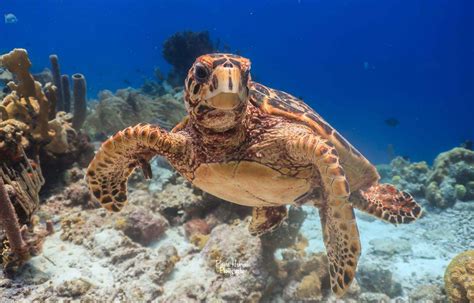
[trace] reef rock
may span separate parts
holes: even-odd
[[[411,293],[409,297],[411,301],[418,302],[428,302],[439,303],[446,302],[446,297],[443,293],[442,287],[438,285],[430,284],[428,285],[422,285],[418,287]]]
[[[88,186],[84,180],[80,180],[79,182],[73,183],[66,188],[64,192],[64,195],[66,199],[66,205],[86,207],[92,205],[91,201],[91,197]]]
[[[330,293],[330,285],[328,267],[328,261],[326,255],[322,253],[317,253],[307,256],[303,256],[296,250],[290,249],[284,251],[282,254],[283,259],[277,262],[278,266],[278,281],[283,287],[283,299],[286,301],[293,301],[291,300],[318,302]]]
[[[360,295],[357,301],[357,302],[364,303],[389,303],[390,301],[390,297],[389,297],[383,293],[377,293],[369,292],[365,292]]]
[[[185,114],[184,104],[182,100],[182,92],[154,97],[141,93],[139,90],[129,89],[118,89],[115,94],[107,90],[99,92],[99,99],[96,103],[91,113],[87,118],[84,127],[89,134],[105,136],[111,135],[129,126],[135,125],[139,123],[152,123],[157,124],[166,129],[170,129],[180,122]]]
[[[400,283],[393,281],[392,274],[389,270],[381,268],[377,265],[368,263],[364,263],[359,266],[357,277],[362,290],[370,292],[382,293],[390,297],[396,297],[402,295],[402,287]]]
[[[246,222],[242,222],[234,225],[223,224],[219,225],[212,230],[210,237],[201,253],[210,267],[214,269],[218,276],[217,280],[213,284],[212,289],[218,290],[214,293],[210,293],[208,299],[214,298],[219,301],[233,301],[237,302],[248,301],[252,301],[252,298],[260,297],[266,288],[267,280],[269,276],[265,269],[262,254],[262,244],[260,238],[251,236],[248,230]]]
[[[394,184],[401,190],[406,191],[415,196],[423,197],[425,194],[426,183],[430,169],[427,163],[423,161],[411,163],[400,156],[391,161],[390,165],[379,165],[377,168],[381,176],[383,182]]]
[[[428,175],[427,183],[426,198],[432,205],[443,208],[451,206],[458,200],[467,201],[474,199],[474,151],[463,148],[454,148],[452,150],[439,154],[434,163],[432,172]]]
[[[116,220],[116,228],[123,230],[124,233],[133,240],[143,245],[147,245],[154,241],[158,240],[163,234],[169,225],[167,220],[159,214],[153,214],[148,210],[142,207],[128,207]]]
[[[83,295],[91,288],[92,284],[89,282],[83,279],[75,279],[67,281],[66,281],[56,287],[56,290],[59,296],[68,297],[77,297]]]

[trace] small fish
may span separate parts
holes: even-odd
[[[399,123],[398,119],[397,119],[393,117],[389,118],[384,121],[386,125],[390,126],[391,127],[395,127],[400,124]]]
[[[129,86],[131,86],[132,83],[127,79],[123,79],[123,83],[124,83]]]
[[[375,70],[375,66],[371,64],[367,61],[365,61],[364,60],[363,65],[364,70],[368,71],[369,70]]]
[[[13,14],[11,13],[9,13],[4,15],[4,20],[5,24],[14,24],[18,22],[18,18]]]

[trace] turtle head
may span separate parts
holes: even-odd
[[[185,83],[185,99],[186,107],[191,119],[199,126],[217,132],[223,132],[231,129],[237,126],[242,120],[246,112],[249,91],[248,86],[250,79],[250,60],[233,54],[215,54],[205,55],[198,57],[188,73]]]

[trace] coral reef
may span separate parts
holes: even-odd
[[[469,251],[466,251],[456,256],[451,262],[447,268],[444,277],[446,293],[451,303],[466,303],[474,301],[474,249]]]
[[[53,78],[52,73],[49,69],[45,68],[39,73],[33,74],[33,78],[36,79],[34,80],[40,82],[43,87],[46,86],[47,83],[51,83],[53,82]],[[13,79],[10,80],[13,81]]]
[[[46,153],[52,158],[63,155],[69,158],[77,158],[78,154],[92,154],[86,150],[92,150],[85,139],[73,129],[71,124],[73,117],[62,112],[56,112],[55,87],[47,83],[43,88],[39,82],[35,82],[29,71],[31,65],[26,51],[22,49],[16,49],[8,54],[1,57],[1,63],[17,77],[19,83],[9,82],[8,86],[12,89],[11,93],[4,98],[0,106],[2,117],[0,132],[0,138],[6,138],[0,142],[0,157],[15,158],[18,153],[18,142],[28,152],[34,150],[34,153]],[[45,146],[41,151],[38,146]],[[46,158],[44,162],[48,162]]]
[[[174,86],[182,86],[188,71],[194,61],[198,56],[209,53],[215,52],[216,47],[211,40],[208,31],[200,32],[184,31],[182,32],[178,32],[174,34],[165,41],[163,45],[163,56],[165,60],[173,66],[173,70],[169,73],[167,81]]]
[[[392,183],[401,189],[411,193],[415,196],[424,198],[433,206],[441,208],[452,207],[456,201],[469,201],[474,199],[474,151],[459,147],[446,152],[439,154],[435,160],[433,166],[429,167],[426,162],[419,162],[411,163],[400,156],[391,161],[390,165],[380,165],[377,167],[382,177],[382,182]]]
[[[49,176],[58,174],[65,166],[61,167],[61,163],[69,165],[82,159],[83,165],[88,162],[94,151],[86,138],[71,127],[72,115],[56,110],[57,102],[57,87],[48,82],[41,83],[49,79],[49,72],[44,72],[36,77],[41,81],[36,81],[29,70],[31,66],[27,51],[23,49],[16,49],[0,57],[0,64],[15,76],[7,83],[8,93],[2,100],[0,104],[0,159],[2,163],[0,170],[0,177],[3,187],[8,194],[8,200],[4,205],[5,212],[9,209],[8,205],[10,202],[15,216],[8,214],[11,222],[15,221],[23,226],[20,235],[25,244],[18,241],[18,227],[16,230],[17,238],[12,238],[13,233],[7,232],[8,241],[1,247],[4,271],[13,272],[31,256],[39,253],[45,236],[53,232],[53,225],[49,220],[45,228],[33,214],[39,209],[39,192],[46,180],[50,181]],[[0,235],[2,242],[5,235]],[[15,224],[9,224],[8,229]]]
[[[182,91],[173,95],[168,94],[157,97],[152,97],[133,89],[120,89],[114,94],[107,90],[99,92],[99,99],[96,103],[91,113],[87,117],[86,122],[84,127],[89,134],[107,136],[112,134],[126,127],[140,123],[155,123],[165,128],[170,129],[182,120],[185,114],[185,109],[182,100]]]
[[[377,166],[383,182],[394,184],[400,189],[408,192],[417,197],[423,197],[425,194],[426,185],[428,174],[431,170],[426,162],[419,162],[411,163],[407,160],[401,157],[396,157],[391,161],[390,165],[381,165]]]
[[[429,202],[435,206],[444,208],[453,205],[457,200],[466,201],[474,199],[474,151],[463,148],[454,148],[452,150],[439,154],[434,163],[432,172],[429,174],[427,182],[428,186],[426,192],[426,197]]]

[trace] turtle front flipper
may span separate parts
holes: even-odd
[[[319,205],[321,222],[323,230],[323,237],[328,256],[331,287],[332,291],[339,297],[345,294],[354,278],[361,249],[358,230],[352,205],[349,203],[350,189],[344,170],[339,161],[339,155],[334,145],[329,141],[311,133],[306,133],[295,136],[287,142],[287,150],[291,157],[304,163],[312,163],[319,172],[323,194],[323,203]]]
[[[129,176],[137,166],[145,169],[145,175],[150,174],[148,161],[157,154],[169,158],[176,158],[183,157],[187,140],[184,135],[177,133],[170,133],[157,126],[148,124],[140,124],[135,126],[127,128],[119,132],[105,141],[89,165],[87,171],[86,178],[91,192],[106,209],[117,212],[120,211],[127,201],[127,181]]]
[[[355,275],[356,268],[360,254],[361,248],[358,229],[356,224],[354,212],[352,206],[345,201],[341,200],[336,200],[323,206],[319,211],[323,234],[323,239],[326,247],[329,263],[329,267],[331,286],[332,291],[339,297],[345,294]]]
[[[422,212],[421,206],[416,203],[410,194],[398,190],[395,186],[388,184],[377,184],[365,190],[361,190],[351,194],[350,201],[354,207],[378,218],[393,224],[397,224],[410,223],[420,217]]]
[[[249,230],[252,235],[256,236],[260,236],[273,231],[280,226],[287,217],[287,211],[286,206],[281,206],[277,207],[254,207],[252,211],[252,219],[249,226]]]

